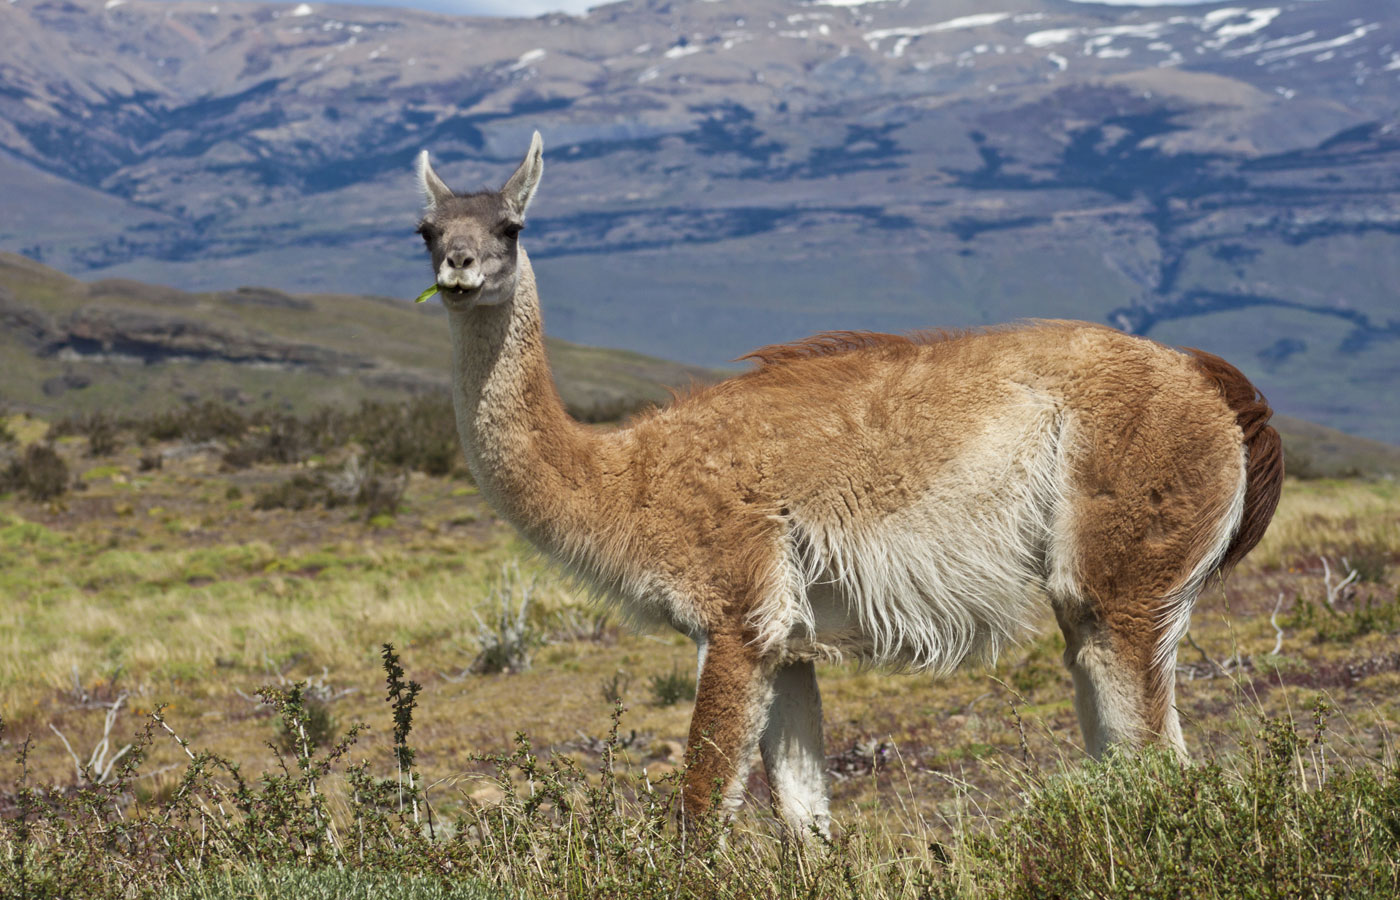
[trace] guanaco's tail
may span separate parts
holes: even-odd
[[[1232,410],[1242,431],[1247,456],[1246,485],[1243,514],[1240,525],[1220,564],[1220,571],[1227,572],[1257,545],[1274,515],[1280,496],[1284,477],[1284,466],[1281,440],[1276,430],[1268,424],[1272,411],[1264,397],[1238,369],[1218,356],[1193,348],[1187,348],[1200,371],[1216,384]]]

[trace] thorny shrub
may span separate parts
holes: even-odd
[[[136,433],[142,442],[173,440],[179,439],[196,443],[218,440],[229,440],[241,437],[249,428],[249,421],[242,413],[226,404],[210,400],[206,400],[145,417],[130,420],[125,425]]]
[[[332,508],[339,505],[339,497],[329,489],[322,474],[318,472],[310,474],[297,473],[285,480],[256,492],[252,508],[260,510],[285,509],[300,511],[317,506]]]
[[[566,406],[567,412],[578,421],[589,424],[601,424],[625,421],[639,414],[655,408],[656,404],[648,400],[631,397],[617,397],[609,399],[598,399],[590,402],[570,404]]]
[[[47,436],[49,440],[68,435],[85,435],[88,440],[88,455],[92,457],[112,456],[121,448],[120,431],[120,424],[116,418],[103,411],[98,411],[87,415],[74,416],[54,422],[50,425]]]

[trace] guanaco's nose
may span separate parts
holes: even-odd
[[[470,266],[474,260],[470,255],[462,251],[456,251],[446,253],[446,260],[451,267],[455,268],[464,269]]]

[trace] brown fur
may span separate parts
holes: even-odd
[[[756,721],[756,707],[766,707],[763,663],[751,641],[752,635],[725,630],[713,633],[709,639],[705,663],[700,674],[695,704],[689,729],[686,779],[683,791],[684,813],[690,818],[700,817],[710,810],[715,799],[736,800],[734,794],[748,768],[762,725]]]
[[[1222,397],[1235,413],[1248,454],[1247,486],[1243,521],[1220,566],[1221,572],[1228,572],[1260,542],[1276,509],[1281,493],[1285,473],[1281,439],[1276,430],[1268,424],[1272,411],[1264,397],[1238,369],[1218,356],[1195,348],[1186,348],[1202,373],[1216,385]]]
[[[1078,611],[1077,620],[1086,633],[1083,640],[1110,655],[1135,676],[1144,703],[1144,725],[1151,734],[1160,733],[1169,697],[1170,676],[1153,663],[1162,634],[1163,602],[1209,550],[1212,532],[1234,488],[1239,447],[1232,411],[1224,404],[1203,402],[1202,393],[1187,388],[1194,380],[1189,358],[1160,345],[1129,338],[1096,335],[1081,346],[1098,360],[1083,359],[1078,387],[1079,401],[1095,411],[1090,432],[1081,436],[1074,529],[1080,554],[1077,567],[1082,595],[1092,606]],[[1064,351],[1072,361],[1077,342],[1069,342]]]
[[[941,342],[976,333],[972,330],[930,329],[903,335],[869,331],[837,331],[825,332],[795,341],[762,347],[738,358],[739,361],[754,360],[762,366],[779,365],[793,361],[854,352],[887,349],[898,351]]]

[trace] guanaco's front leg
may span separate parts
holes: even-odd
[[[687,752],[688,767],[683,788],[684,817],[694,822],[710,810],[714,799],[718,795],[725,811],[732,812],[740,803],[752,759],[764,728],[773,694],[773,671],[762,660],[741,631],[712,631],[701,644],[702,654],[695,705],[690,728]]]
[[[823,835],[830,835],[829,800],[826,784],[821,702],[813,661],[792,661],[776,670],[770,708],[760,746],[775,810],[792,836],[804,841],[812,838],[812,829]]]

